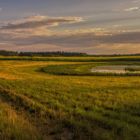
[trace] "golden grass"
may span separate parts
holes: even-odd
[[[38,133],[36,129],[30,122],[27,118],[24,117],[24,113],[20,112],[19,113],[14,110],[11,106],[1,100],[0,101],[0,110],[1,108],[0,113],[0,139],[3,140],[13,139],[18,140],[18,139],[25,140],[25,139],[29,140],[33,140],[37,138],[38,137]]]

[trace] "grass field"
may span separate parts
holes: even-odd
[[[89,71],[93,66],[110,64],[115,65],[125,64],[130,65],[140,65],[140,57],[138,56],[129,57],[125,56],[125,57],[102,58],[90,57],[72,57],[64,58],[60,57],[56,58],[24,58],[0,57],[0,140],[140,140],[140,76],[132,76],[124,75],[126,76],[116,75],[91,75]]]

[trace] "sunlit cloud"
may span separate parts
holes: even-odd
[[[37,15],[39,16],[35,16],[29,17],[19,20],[8,23],[7,24],[2,26],[1,29],[29,29],[34,28],[45,27],[58,26],[60,24],[70,24],[80,22],[81,22],[84,20],[80,17],[51,17],[43,16]]]
[[[129,12],[136,11],[140,11],[140,8],[138,7],[132,7],[124,9],[124,11]]]
[[[47,36],[51,35],[55,35],[57,33],[51,30],[50,29],[50,28],[60,26],[58,25],[68,24],[72,24],[80,22],[82,22],[85,20],[81,17],[53,17],[37,15],[35,16],[28,17],[21,19],[17,20],[6,23],[4,22],[2,26],[0,28],[0,34],[3,34],[3,36],[7,35],[10,36],[11,34],[12,38],[27,38],[31,36],[35,36],[43,35]]]

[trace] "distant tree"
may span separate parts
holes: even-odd
[[[104,55],[90,55],[85,53],[75,52],[66,52],[62,51],[50,52],[20,52],[12,51],[0,50],[0,55],[3,56],[27,56],[34,57],[32,56],[44,57],[48,57],[46,56],[51,57],[53,57],[58,56],[56,57],[63,56],[67,57],[76,56],[88,56],[103,57],[107,57],[111,56],[109,57],[122,56],[140,56],[140,54],[120,54]]]
[[[3,56],[17,56],[18,54],[18,52],[12,51],[0,50],[0,55]]]
[[[20,52],[12,51],[0,50],[0,55],[3,56],[43,56],[41,57],[46,56],[87,56],[87,54],[86,53],[72,52],[62,52],[64,51],[60,52],[62,51],[52,52]]]
[[[21,52],[20,51],[19,56],[85,56],[88,54],[84,53],[72,52],[62,52],[58,51],[56,52]]]

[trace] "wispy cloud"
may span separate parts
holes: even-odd
[[[8,23],[0,28],[3,29],[27,29],[36,28],[43,27],[58,26],[60,24],[65,24],[63,23],[68,24],[75,23],[83,21],[84,20],[80,17],[51,17],[43,16],[37,15],[39,16],[35,16],[29,17],[19,20]]]
[[[140,8],[138,7],[132,7],[124,9],[124,11],[129,12],[136,11],[140,11]]]

